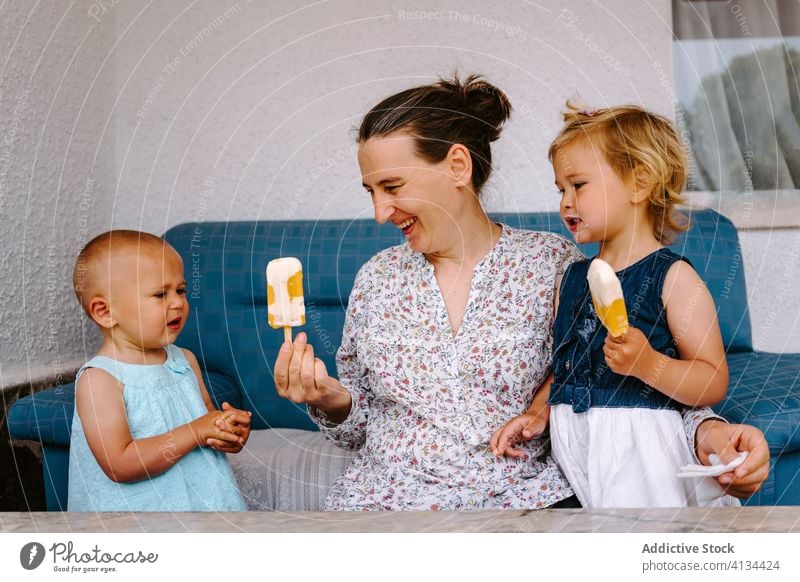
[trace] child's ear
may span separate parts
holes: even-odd
[[[100,326],[109,329],[115,325],[115,321],[111,313],[110,306],[106,300],[106,299],[100,296],[97,296],[92,298],[89,302],[87,311],[92,319]]]
[[[632,176],[633,190],[630,200],[632,204],[638,204],[649,200],[651,192],[655,186],[653,178],[650,172],[641,166],[634,169]]]
[[[472,181],[472,162],[470,153],[467,147],[462,144],[456,143],[449,150],[447,157],[450,172],[455,182],[456,187],[466,187],[470,185]]]

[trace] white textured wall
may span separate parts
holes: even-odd
[[[493,207],[535,209],[553,206],[552,177],[544,156],[548,139],[558,126],[558,110],[565,98],[578,92],[595,102],[639,101],[666,112],[672,110],[669,95],[659,84],[659,70],[669,71],[671,54],[666,1],[632,3],[620,0],[565,12],[554,0],[539,3],[512,1],[500,8],[479,0],[430,2],[352,0],[309,4],[280,0],[267,3],[249,2],[170,2],[142,12],[138,4],[120,3],[114,10],[117,33],[122,42],[116,62],[118,102],[114,117],[119,188],[116,193],[115,225],[138,226],[161,232],[167,225],[196,218],[199,202],[204,219],[351,217],[370,213],[369,201],[362,191],[355,161],[352,129],[366,110],[384,96],[454,70],[481,71],[506,91],[517,106],[517,116],[497,148],[498,170],[492,189]]]
[[[384,96],[454,70],[482,73],[508,93],[517,111],[495,149],[496,173],[487,190],[491,210],[553,210],[558,203],[544,151],[559,123],[558,113],[565,98],[578,94],[593,104],[636,102],[671,115],[671,36],[668,0],[584,2],[577,0],[508,1],[499,6],[476,0],[410,1],[162,1],[98,0],[25,2],[20,0],[2,3],[0,98],[0,179],[2,183],[2,266],[6,275],[0,282],[0,375],[3,384],[68,368],[94,348],[96,337],[85,330],[67,283],[72,260],[85,238],[114,226],[161,232],[176,223],[197,220],[357,217],[371,215],[355,161],[352,130],[366,110]]]
[[[753,324],[753,344],[758,349],[776,352],[800,352],[800,229],[779,229],[771,231],[740,232],[751,319]],[[794,213],[796,223],[800,223],[800,208],[782,211]]]
[[[95,233],[110,224],[116,161],[114,154],[114,123],[108,123],[115,82],[112,46],[117,37],[113,27],[103,26],[87,17],[86,2],[4,2],[0,11],[0,214],[2,222],[0,234],[0,346],[0,386],[58,374],[62,370],[75,367],[84,356],[82,328],[83,321],[68,283],[77,250]]]

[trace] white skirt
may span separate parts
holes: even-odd
[[[720,485],[712,477],[680,478],[676,475],[682,466],[697,462],[688,445],[681,415],[675,410],[635,408],[590,408],[586,413],[575,413],[569,404],[552,405],[550,416],[550,433],[553,456],[571,485],[583,507],[594,508],[712,506],[739,506],[738,500],[724,494]]]

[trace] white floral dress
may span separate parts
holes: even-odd
[[[559,235],[503,227],[499,241],[474,270],[468,303],[458,334],[452,335],[445,304],[431,264],[406,244],[384,250],[361,267],[351,292],[337,364],[339,379],[353,397],[349,417],[339,425],[328,423],[323,413],[310,407],[309,412],[326,436],[341,447],[360,451],[356,458],[332,488],[326,503],[327,510],[467,510],[547,507],[574,494],[550,454],[546,436],[523,444],[528,459],[495,458],[488,449],[490,437],[504,422],[525,410],[550,371],[554,291],[568,264],[583,257],[577,247]],[[690,443],[699,422],[712,414],[706,409],[685,414]]]

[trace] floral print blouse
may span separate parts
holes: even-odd
[[[523,412],[548,374],[551,361],[554,292],[568,264],[583,257],[578,248],[560,235],[503,227],[499,241],[474,270],[468,304],[458,333],[452,335],[446,307],[430,262],[405,244],[382,251],[360,268],[350,297],[341,346],[337,356],[338,379],[353,397],[349,417],[340,424],[330,424],[322,412],[309,407],[309,413],[327,437],[343,448],[358,450],[357,457],[332,488],[326,503],[327,510],[467,510],[547,507],[574,494],[550,455],[547,436],[522,444],[528,459],[497,458],[487,449],[492,433],[510,418]],[[713,415],[706,408],[684,414],[691,447],[694,451],[694,432],[701,421]]]

